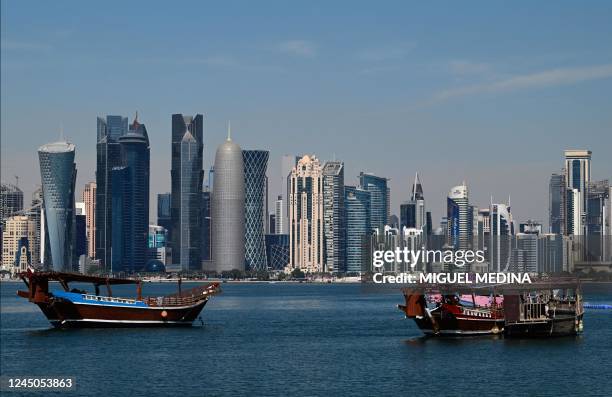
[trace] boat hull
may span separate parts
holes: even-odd
[[[191,326],[194,320],[198,317],[208,300],[206,299],[192,305],[179,307],[128,307],[75,303],[65,300],[53,300],[48,303],[38,303],[38,305],[49,321],[55,328],[94,328],[101,327],[106,328],[129,327],[186,327]]]
[[[540,337],[571,336],[580,334],[582,330],[582,314],[578,315],[573,315],[557,316],[554,318],[550,318],[545,321],[535,322],[528,322],[512,324],[507,324],[504,331],[504,336],[509,338],[518,337],[532,337],[536,338]]]
[[[452,315],[446,315],[442,316],[438,315],[432,315],[434,321],[427,317],[417,317],[413,319],[422,332],[427,335],[444,336],[465,336],[494,335],[503,332],[504,326],[504,319],[474,319],[458,318]]]

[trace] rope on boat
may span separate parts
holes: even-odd
[[[594,304],[586,303],[582,306],[585,308],[591,309],[595,309],[612,310],[612,304]]]

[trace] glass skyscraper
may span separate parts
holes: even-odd
[[[6,219],[14,213],[23,209],[23,193],[21,189],[15,185],[2,183],[0,189],[0,227],[4,226]]]
[[[266,213],[265,206],[268,200],[265,200],[266,192],[266,174],[269,152],[264,150],[242,150],[244,167],[245,189],[245,268],[253,270],[262,270],[267,268],[266,252],[265,245],[265,229]]]
[[[345,215],[344,203],[345,199],[344,186],[344,163],[337,161],[328,161],[323,168],[323,203],[325,263],[326,271],[331,272],[342,272],[346,271],[346,236]]]
[[[551,175],[549,186],[549,224],[550,232],[556,234],[564,234],[565,226],[565,215],[563,206],[565,191],[565,176],[562,174],[555,174],[557,173]]]
[[[172,258],[174,264],[181,264],[183,269],[201,269],[201,195],[203,184],[203,115],[188,116],[181,114],[172,114],[171,156],[171,225],[169,229],[171,240]]]
[[[147,259],[147,244],[149,212],[150,152],[148,135],[145,126],[135,119],[127,133],[119,138],[121,150],[121,166],[112,169],[112,226],[113,230],[112,239],[112,271],[136,272],[144,270]]]
[[[121,152],[119,142],[119,138],[128,132],[128,122],[127,117],[113,115],[109,115],[104,118],[97,117],[97,158],[96,181],[95,214],[96,223],[95,238],[95,253],[103,269],[110,271],[111,267],[112,221],[112,202],[111,173],[113,168],[121,165]]]
[[[167,241],[171,239],[170,227],[171,221],[171,193],[162,193],[157,195],[157,225],[158,225],[166,229],[166,235]]]
[[[42,183],[45,226],[49,240],[53,270],[58,271],[73,271],[75,263],[73,258],[75,239],[75,207],[74,192],[76,179],[75,146],[67,142],[56,142],[41,146],[38,151]]]
[[[387,185],[387,179],[385,178],[362,172],[359,176],[360,180],[360,185],[362,189],[367,190],[371,192],[370,207],[370,227],[373,229],[378,229],[381,234],[384,230],[384,226],[388,223],[390,212],[390,198],[389,189]]]
[[[469,199],[468,188],[465,182],[463,184],[452,188],[447,198],[447,243],[455,249],[470,249],[472,246],[473,232],[473,215],[474,209],[469,204]]]
[[[345,186],[345,202],[346,224],[346,271],[349,273],[358,273],[362,272],[365,252],[364,243],[365,237],[369,235],[372,228],[370,222],[371,196],[371,192],[354,186]]]

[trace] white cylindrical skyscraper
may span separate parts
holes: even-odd
[[[235,269],[244,270],[245,254],[245,194],[243,157],[241,147],[231,140],[229,125],[228,128],[228,139],[218,147],[215,157],[215,173],[211,203],[212,223],[212,258],[217,272],[228,271]]]

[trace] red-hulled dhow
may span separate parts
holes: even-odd
[[[142,297],[142,281],[138,279],[128,279],[92,276],[71,273],[51,272],[33,272],[29,270],[19,275],[29,289],[26,291],[17,291],[18,295],[39,306],[52,325],[59,328],[104,327],[152,327],[191,326],[211,297],[221,289],[219,283],[209,283],[182,292],[180,280],[178,293],[159,297]],[[136,286],[136,298],[113,297],[111,285],[132,284]],[[92,283],[95,290],[95,294],[69,287],[69,283]],[[62,288],[61,290],[49,290],[49,281],[57,281]],[[100,295],[100,286],[106,286],[107,295]]]

